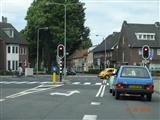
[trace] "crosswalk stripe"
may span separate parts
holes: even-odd
[[[88,82],[85,82],[84,85],[90,85],[92,83]]]
[[[79,82],[75,82],[71,84],[76,85],[80,84],[80,82]]]
[[[95,83],[95,85],[102,85],[102,83]]]
[[[84,115],[82,120],[96,120],[97,119],[97,115]]]

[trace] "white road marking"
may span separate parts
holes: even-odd
[[[28,82],[25,84],[32,84],[39,83],[41,82]]]
[[[51,82],[39,82],[42,84],[49,84],[53,82]]]
[[[21,81],[23,82],[15,81],[14,84],[23,84],[28,82]]]
[[[101,97],[105,96],[104,95],[105,89],[106,86],[104,84],[101,94],[100,98]]]
[[[94,85],[102,85],[102,83],[97,83]]]
[[[29,94],[38,92],[51,89],[53,88],[63,86],[61,85],[53,85],[52,87],[44,88],[39,88],[43,86],[42,85],[35,87],[21,92],[5,97],[8,98],[14,98],[18,97]],[[45,87],[45,86],[44,85],[44,87]]]
[[[50,95],[57,95],[66,96],[70,96],[76,93],[81,93],[77,90],[73,90],[75,91],[69,91],[66,93],[61,93],[57,92],[53,93],[50,93]]]
[[[109,83],[107,83],[107,86],[109,86]]]
[[[97,119],[97,115],[84,115],[82,120],[96,120]]]
[[[104,85],[101,85],[96,95],[97,98],[99,96]]]
[[[79,85],[81,83],[79,82],[75,82],[71,84],[75,85]]]
[[[91,85],[91,83],[89,82],[85,82],[84,85]]]
[[[5,101],[5,99],[0,99],[0,102]]]
[[[100,105],[102,103],[98,102],[91,102],[91,105]]]

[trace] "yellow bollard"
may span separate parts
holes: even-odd
[[[53,72],[52,79],[53,77],[53,84],[57,83],[56,82],[56,72]]]

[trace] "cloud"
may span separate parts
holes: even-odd
[[[128,23],[141,23],[152,24],[157,21],[159,21],[159,7],[160,3],[157,1],[150,1],[148,2],[144,1],[138,2],[140,1],[120,2],[108,2],[100,0],[100,2],[93,2],[89,1],[91,2],[84,2],[86,3],[86,26],[88,26],[91,30],[91,36],[90,36],[93,42],[93,44],[96,44],[102,41],[102,37],[101,36],[101,41],[95,37],[95,34],[99,34],[102,36],[107,36],[113,32],[116,31],[120,31],[121,27],[122,24],[124,20],[127,20]],[[88,1],[90,0],[86,0],[84,1]]]
[[[85,3],[86,11],[85,9],[86,16],[86,20],[85,25],[89,27],[91,31],[91,33],[90,38],[91,38],[94,45],[99,43],[101,42],[103,37],[107,37],[107,36],[115,31],[120,31],[121,27],[122,24],[125,19],[129,23],[141,23],[152,24],[157,21],[160,21],[160,15],[159,17],[160,9],[160,1],[158,0],[80,0],[80,1]],[[26,26],[26,22],[24,19],[26,15],[27,11],[27,10],[33,1],[34,0],[0,0],[0,7],[1,13],[0,11],[0,16],[5,16],[8,18],[8,22],[12,23],[19,31],[22,29]],[[96,34],[102,35],[98,37],[95,37],[95,33]]]
[[[13,26],[15,26],[15,28],[19,30],[19,31],[25,27],[26,23],[26,21],[24,19],[26,15],[27,11],[27,10],[33,1],[34,0],[1,0],[1,9],[0,16],[4,16],[7,17],[9,23],[12,23]]]

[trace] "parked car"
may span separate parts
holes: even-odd
[[[123,94],[128,94],[141,95],[143,98],[146,95],[147,100],[150,101],[151,101],[152,97],[152,93],[154,92],[154,87],[153,80],[149,71],[146,67],[140,66],[121,66],[114,80],[113,85],[112,95],[115,96],[115,99],[119,99],[120,95]]]
[[[109,92],[112,93],[113,85],[114,80],[116,76],[117,69],[114,69],[113,74],[111,74],[109,80],[108,79],[109,87]]]
[[[115,69],[113,68],[106,68],[106,69],[100,72],[98,76],[98,77],[102,79],[109,78],[110,75],[112,75]]]
[[[76,73],[74,69],[72,68],[67,68],[67,75],[76,75]]]

